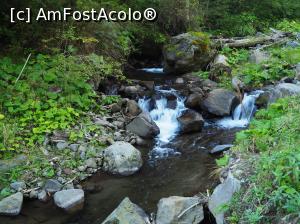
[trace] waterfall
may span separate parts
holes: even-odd
[[[159,88],[161,87],[156,87],[156,91],[160,98],[155,101],[154,109],[150,108],[151,99],[144,98],[139,100],[139,105],[143,111],[148,112],[155,123],[156,123],[160,130],[160,134],[156,138],[156,143],[154,149],[150,153],[150,158],[154,158],[154,159],[167,157],[176,154],[180,154],[176,150],[169,148],[168,145],[175,137],[181,128],[177,119],[182,113],[186,109],[184,104],[185,98],[178,95],[175,89],[167,90],[163,90]],[[173,109],[168,107],[168,102],[167,95],[171,95],[176,97],[176,105]]]
[[[150,73],[161,74],[163,74],[164,73],[163,68],[144,68],[140,70]]]
[[[240,128],[247,127],[249,124],[257,109],[255,103],[256,100],[260,95],[263,91],[255,91],[249,94],[245,93],[242,103],[236,107],[233,113],[233,117],[226,117],[216,122],[218,126],[228,129],[233,128]]]

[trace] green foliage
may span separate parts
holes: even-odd
[[[51,133],[55,130],[63,129],[67,129],[74,125],[83,111],[92,110],[98,111],[102,109],[97,102],[97,98],[96,94],[88,82],[95,79],[99,81],[112,75],[122,78],[122,74],[117,63],[103,57],[92,54],[88,56],[71,56],[67,57],[60,55],[49,56],[41,54],[30,60],[23,73],[20,79],[16,82],[18,76],[23,65],[16,65],[8,58],[4,58],[0,60],[0,109],[5,115],[1,114],[0,127],[0,145],[2,156],[7,152],[14,151],[18,152],[36,144],[41,144],[44,140],[45,135]],[[109,100],[105,99],[102,105],[109,103]]]
[[[222,157],[216,160],[216,163],[218,167],[226,167],[229,163],[229,159],[230,159],[228,155],[227,154]]]
[[[293,21],[292,19],[292,21],[285,19],[281,21],[276,25],[277,30],[278,29],[286,32],[300,32],[300,22],[298,21]]]
[[[299,113],[300,107],[300,97],[281,99],[276,103],[271,105],[268,109],[259,111],[249,130],[243,131],[237,135],[237,145],[234,149],[246,154],[251,152],[259,153],[260,157],[253,162],[253,167],[254,173],[248,184],[248,188],[244,188],[242,192],[235,197],[234,201],[230,205],[232,213],[230,220],[238,220],[238,222],[251,223],[275,223],[274,217],[278,218],[288,214],[296,214],[300,212],[300,149],[299,151],[300,137],[299,127],[300,117]]]
[[[240,64],[247,62],[249,58],[249,51],[244,49],[238,49],[226,47],[224,47],[221,52],[221,54],[223,54],[228,57],[228,62],[231,66],[235,66],[235,67],[239,65]]]

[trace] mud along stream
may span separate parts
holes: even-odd
[[[145,111],[150,112],[150,115],[160,129],[160,135],[146,147],[136,147],[143,153],[144,164],[141,170],[133,176],[127,177],[123,177],[110,175],[103,172],[99,172],[82,184],[86,194],[84,210],[76,214],[69,214],[65,213],[55,206],[52,201],[45,204],[36,200],[34,201],[25,201],[21,215],[13,218],[5,217],[0,217],[0,223],[11,224],[27,224],[44,223],[50,224],[69,223],[88,224],[101,223],[118,205],[125,197],[129,197],[131,201],[142,207],[149,214],[156,211],[156,205],[161,198],[171,196],[192,196],[201,192],[205,194],[208,189],[211,190],[218,184],[218,180],[211,175],[212,171],[216,168],[215,160],[217,157],[210,154],[209,151],[213,148],[218,145],[232,144],[236,132],[246,125],[250,119],[254,111],[254,102],[255,96],[245,97],[243,108],[246,107],[246,111],[241,110],[241,106],[236,108],[234,115],[235,119],[230,118],[226,118],[216,121],[207,121],[202,131],[197,133],[181,135],[179,132],[180,128],[177,118],[182,112],[186,110],[184,103],[185,98],[176,90],[166,87],[165,83],[169,83],[171,78],[166,77],[157,70],[151,70],[152,74],[148,74],[148,79],[155,80],[156,90],[155,102],[151,102],[151,100],[146,98],[139,98],[139,106]],[[172,95],[176,103],[170,107],[168,100],[168,95]]]

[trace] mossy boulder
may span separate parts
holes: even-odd
[[[167,73],[181,74],[199,70],[201,69],[205,69],[207,66],[213,59],[215,51],[212,47],[209,36],[207,34],[200,32],[187,32],[171,38],[170,42],[164,46],[163,52],[164,60],[164,71]]]

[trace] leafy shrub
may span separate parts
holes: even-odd
[[[256,120],[252,122],[250,129],[239,133],[237,137],[237,145],[235,149],[246,154],[253,152],[259,153],[260,157],[253,162],[253,176],[249,178],[248,186],[244,188],[242,192],[236,196],[230,206],[232,212],[229,220],[235,220],[241,223],[275,223],[277,218],[281,217],[288,214],[298,214],[300,211],[300,153],[299,146],[300,140],[299,136],[300,132],[299,127],[300,117],[299,113],[300,107],[300,97],[281,99],[276,103],[271,105],[269,109],[262,110],[256,115]]]
[[[123,77],[118,64],[101,56],[94,55],[84,56],[72,56],[66,57],[62,55],[47,56],[41,54],[30,60],[19,80],[16,82],[23,65],[16,65],[8,58],[0,59],[0,107],[1,111],[5,116],[1,114],[0,127],[0,139],[2,143],[0,144],[2,153],[9,151],[19,151],[43,142],[45,134],[52,132],[57,129],[65,129],[69,128],[76,123],[80,114],[85,111],[90,110],[100,111],[101,107],[97,100],[97,95],[88,82],[94,79],[100,81],[114,74],[118,79]]]
[[[300,32],[300,22],[298,21],[292,21],[285,19],[283,20],[276,25],[276,28],[283,31],[288,32]]]

